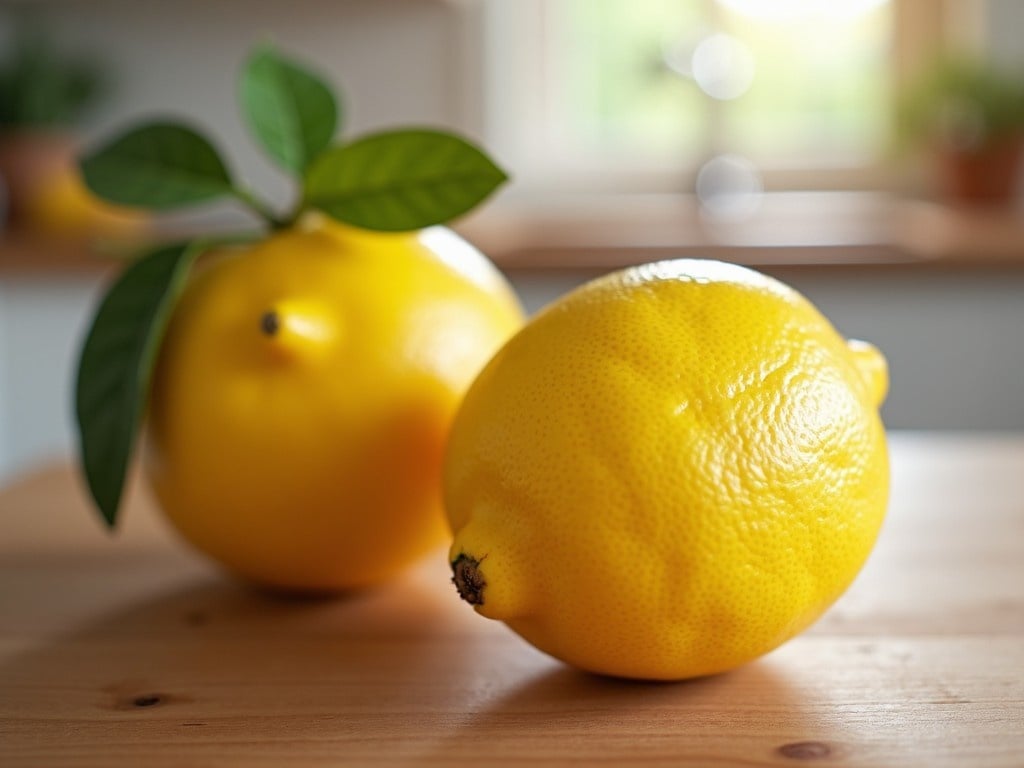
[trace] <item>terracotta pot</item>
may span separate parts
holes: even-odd
[[[1013,199],[1018,190],[1024,153],[1024,138],[1015,136],[988,144],[976,150],[960,150],[950,147],[942,147],[937,152],[939,179],[943,194],[952,201],[976,205],[982,204],[993,205],[1007,203]]]

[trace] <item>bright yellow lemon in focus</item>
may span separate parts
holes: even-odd
[[[443,448],[456,407],[470,382],[494,351],[521,325],[521,311],[508,285],[480,253],[448,229],[434,228],[411,234],[381,234],[356,230],[313,216],[297,227],[258,244],[216,257],[187,287],[171,319],[155,370],[148,420],[147,469],[161,506],[185,538],[229,569],[252,581],[287,590],[338,590],[380,582],[443,541],[448,534],[441,507],[440,480]]]
[[[455,536],[451,557],[457,588],[485,616],[501,620],[541,650],[581,668],[615,676],[670,680],[721,672],[763,655],[807,627],[844,591],[865,561],[882,523],[887,500],[888,466],[884,431],[877,410],[888,388],[885,360],[873,346],[845,341],[808,301],[781,283],[744,268],[710,261],[680,260],[631,269],[588,284],[548,307],[498,352],[470,389],[454,424],[446,462],[445,499]]]

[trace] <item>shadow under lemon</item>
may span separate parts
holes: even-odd
[[[821,701],[789,680],[783,669],[769,657],[718,675],[673,682],[636,681],[599,676],[559,664],[534,676],[464,719],[437,751],[454,762],[480,753],[481,742],[507,765],[523,764],[540,753],[555,761],[602,762],[627,751],[637,763],[704,766],[712,763],[754,765],[786,764],[793,760],[806,764],[837,759],[847,750],[842,742],[835,740],[836,724],[820,717]]]
[[[48,766],[82,754],[131,761],[150,750],[159,763],[159,744],[174,743],[174,761],[200,761],[211,754],[222,755],[236,742],[265,743],[272,755],[278,740],[287,753],[295,739],[328,740],[374,729],[374,723],[410,708],[408,690],[393,681],[417,678],[417,670],[453,662],[444,614],[446,603],[460,613],[458,601],[413,574],[387,585],[328,598],[273,595],[227,577],[198,576],[168,590],[43,641],[37,648],[5,654],[0,666],[0,690],[4,691],[0,712],[6,721],[0,754],[30,756]],[[57,579],[28,571],[37,588],[27,590],[43,605],[60,601],[46,592],[63,588]],[[19,727],[19,717],[30,719],[31,727]]]

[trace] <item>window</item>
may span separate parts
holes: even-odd
[[[970,30],[964,19],[976,4],[962,0],[546,0],[492,0],[485,4],[487,67],[485,88],[488,141],[515,165],[521,184],[532,188],[592,190],[603,187],[649,191],[690,189],[705,182],[784,188],[880,187],[890,185],[886,170],[895,89],[900,80],[933,53],[949,30]]]

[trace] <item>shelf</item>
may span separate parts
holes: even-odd
[[[911,265],[939,263],[950,266],[1024,266],[1024,212],[1017,210],[970,210],[874,193],[773,193],[764,196],[757,211],[747,218],[728,221],[715,220],[703,215],[692,196],[614,196],[509,202],[492,206],[457,227],[506,270],[613,269],[660,259],[686,256],[711,257],[756,266]]]
[[[104,272],[121,263],[138,244],[100,245],[83,240],[50,238],[37,234],[5,232],[0,237],[0,278],[15,275],[25,276],[44,275],[88,275]]]
[[[521,200],[502,199],[455,226],[506,271],[575,270],[603,271],[666,258],[690,256],[716,258],[757,267],[792,266],[938,266],[956,268],[1024,268],[1024,210],[962,209],[875,193],[772,193],[764,196],[756,212],[741,220],[722,221],[705,217],[692,197],[661,195],[602,196]],[[86,243],[7,233],[0,240],[0,275],[43,273],[92,273],[108,269],[140,246],[137,242],[99,248]],[[172,236],[162,231],[161,240]]]

